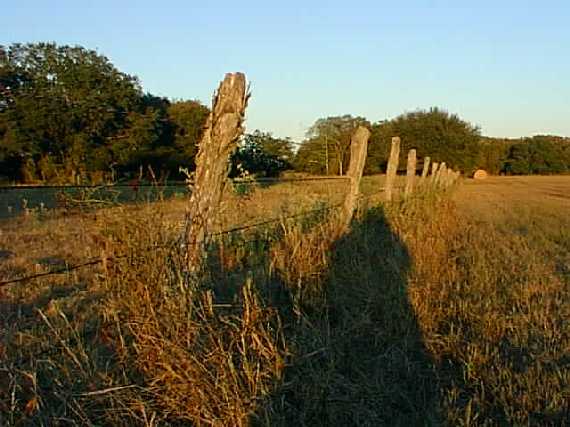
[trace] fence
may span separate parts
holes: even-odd
[[[212,219],[221,202],[223,189],[227,181],[229,158],[242,131],[241,127],[248,96],[244,74],[228,74],[218,89],[200,146],[197,158],[197,169],[190,193],[189,206],[182,245],[178,244],[184,248],[187,270],[194,273],[200,270],[207,245],[215,238],[262,227],[280,222],[314,215],[320,211],[338,210],[339,231],[341,235],[348,231],[359,202],[385,191],[385,199],[388,203],[395,198],[396,182],[400,153],[400,138],[396,137],[392,139],[391,151],[386,173],[385,187],[366,195],[360,193],[360,186],[367,155],[367,147],[370,134],[368,129],[360,127],[355,131],[351,139],[351,159],[347,175],[339,178],[348,180],[349,189],[343,202],[317,210],[310,210],[286,217],[279,217],[221,231],[214,232]],[[409,198],[417,191],[438,191],[447,189],[459,178],[459,173],[447,168],[445,163],[431,162],[431,175],[429,171],[431,158],[427,157],[423,159],[422,171],[418,182],[417,171],[417,151],[413,149],[408,152],[405,185],[402,198]],[[47,272],[0,281],[0,287],[14,283],[18,283],[56,274],[64,274],[85,267],[92,266],[118,260],[128,255],[120,255],[113,257],[101,257]],[[250,184],[259,182],[273,183],[318,180],[336,180],[340,177],[324,177],[326,178],[260,179],[253,182],[234,179],[234,183]]]
[[[193,181],[188,182],[173,182],[153,184],[142,183],[137,186],[126,184],[82,185],[44,185],[0,186],[0,220],[13,218],[35,210],[42,211],[48,211],[72,204],[76,206],[111,205],[126,204],[140,202],[149,202],[171,198],[186,198],[191,192],[189,185],[193,185]],[[228,180],[233,186],[266,186],[284,183],[311,182],[319,181],[323,182],[343,180],[347,180],[348,176],[324,176],[320,177],[266,178],[245,179],[237,178]]]

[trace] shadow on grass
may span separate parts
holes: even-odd
[[[375,208],[367,211],[363,218],[354,222],[349,233],[334,243],[319,287],[321,292],[307,292],[307,296],[299,296],[268,263],[267,246],[247,247],[248,254],[238,268],[220,273],[223,277],[213,278],[213,282],[224,283],[224,290],[214,289],[219,302],[233,301],[246,276],[253,275],[259,291],[268,305],[277,308],[283,321],[289,356],[281,384],[250,420],[253,425],[313,425],[334,426],[365,425],[439,425],[438,405],[439,401],[437,377],[434,365],[424,347],[421,333],[407,294],[408,277],[412,264],[408,249],[391,227],[382,208]],[[216,255],[210,257],[211,271],[221,272],[222,264]]]
[[[272,397],[269,419],[262,420],[260,424],[279,425],[438,425],[437,404],[437,384],[433,364],[423,346],[421,333],[407,295],[408,274],[411,267],[410,255],[405,245],[392,230],[382,209],[377,207],[367,212],[361,221],[353,223],[352,231],[336,242],[332,251],[324,291],[325,308],[321,310],[308,310],[288,337],[294,355],[286,371],[283,385]]]
[[[307,425],[339,426],[362,425],[438,425],[437,404],[437,378],[432,362],[425,352],[420,331],[407,295],[408,277],[412,264],[408,250],[391,227],[382,208],[368,210],[362,219],[353,224],[351,232],[335,242],[327,257],[326,268],[319,277],[319,292],[309,292],[304,297],[293,291],[272,261],[272,246],[264,241],[265,235],[255,236],[239,249],[239,242],[228,242],[234,254],[224,254],[223,246],[213,247],[208,259],[211,286],[216,304],[235,306],[247,277],[251,277],[266,305],[279,311],[287,348],[284,373],[269,396],[261,396],[258,389],[251,388],[243,400],[253,400],[258,410],[249,420],[252,425]],[[80,395],[102,365],[115,364],[115,354],[97,341],[94,345],[102,349],[92,352],[92,367],[79,376],[71,369],[68,374],[43,370],[37,375],[45,395],[56,396],[62,387],[53,385],[47,377],[48,372],[64,379],[64,387]],[[124,277],[126,297],[136,299],[133,288],[139,275],[151,283],[160,283],[161,274],[149,264],[147,271],[143,265],[137,275]],[[45,406],[51,409],[42,415],[48,422],[68,410],[57,398],[44,397]],[[66,297],[68,290],[63,288],[61,294],[41,294],[29,307],[31,317],[34,308],[45,308],[52,297]],[[98,402],[89,400],[85,405],[85,419],[101,419]],[[101,330],[94,337],[86,325],[80,325],[77,333],[88,342],[100,339]],[[316,216],[301,224],[299,234],[305,238],[305,232],[324,220]],[[194,384],[167,384],[167,391],[179,387],[185,394]],[[278,228],[271,231],[273,240],[284,238]],[[187,366],[172,358],[174,368],[187,370]],[[103,389],[107,386],[97,380],[93,389]],[[193,349],[189,346],[182,355],[194,356]],[[237,397],[233,396],[219,404],[232,404]],[[236,355],[231,362],[240,367],[241,359]],[[133,381],[117,378],[117,383],[122,385]],[[292,258],[285,261],[284,269],[296,261]],[[225,373],[220,371],[220,383],[215,384],[217,392]],[[220,327],[218,323],[207,323],[203,326]],[[131,275],[135,267],[129,264],[127,271]],[[173,413],[168,422],[177,420]],[[21,397],[22,405],[30,399]],[[171,332],[169,320],[165,330]],[[311,287],[310,276],[305,286]],[[70,329],[62,323],[61,330]]]

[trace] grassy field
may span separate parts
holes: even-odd
[[[570,418],[570,296],[570,177],[519,177],[465,182],[448,194],[423,193],[410,200],[385,205],[377,194],[365,201],[349,235],[338,236],[334,210],[323,209],[341,202],[345,183],[302,182],[260,187],[246,196],[228,192],[218,219],[220,231],[279,216],[284,219],[261,229],[228,234],[208,248],[208,267],[199,283],[189,280],[183,269],[179,244],[185,201],[175,200],[91,211],[35,213],[2,223],[0,238],[0,279],[4,280],[105,256],[116,260],[68,273],[0,288],[0,425],[421,425],[567,425]],[[362,192],[373,194],[382,187],[382,177],[366,177]],[[311,209],[315,214],[290,220],[286,217]]]

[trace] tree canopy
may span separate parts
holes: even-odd
[[[437,108],[403,114],[394,119],[371,124],[364,117],[354,117],[349,115],[319,119],[309,130],[307,138],[298,151],[295,164],[298,169],[312,173],[329,174],[338,174],[344,171],[349,161],[350,151],[350,137],[357,127],[363,125],[371,128],[365,173],[380,173],[385,171],[393,136],[400,136],[402,143],[400,164],[405,168],[405,157],[408,150],[415,147],[420,157],[430,156],[440,162],[444,161],[453,168],[469,172],[475,168],[478,159],[480,135],[478,128],[452,114]]]
[[[0,178],[22,182],[91,183],[128,177],[141,167],[151,166],[157,173],[174,176],[181,166],[193,170],[198,146],[209,111],[207,107],[195,100],[170,100],[144,93],[137,77],[121,72],[103,54],[77,46],[59,46],[54,43],[0,45]],[[494,174],[549,174],[570,172],[570,139],[547,135],[516,139],[482,138],[478,127],[440,108],[404,113],[393,119],[370,123],[366,118],[347,114],[320,118],[307,130],[305,141],[295,151],[293,142],[258,130],[244,136],[233,158],[232,175],[238,175],[237,165],[256,176],[276,176],[288,167],[315,174],[344,175],[350,160],[350,139],[357,126],[365,126],[371,129],[365,173],[381,173],[385,171],[393,136],[400,136],[402,144],[400,165],[404,168],[407,150],[415,148],[420,159],[428,156],[468,175],[478,168],[483,168]]]
[[[438,108],[432,108],[428,110],[420,110],[403,114],[391,120],[377,123],[373,126],[369,149],[367,172],[374,172],[385,169],[393,136],[399,136],[401,140],[401,159],[400,163],[405,168],[405,158],[409,149],[416,149],[420,158],[429,156],[436,161],[443,162],[454,169],[460,170],[466,173],[472,172],[477,166],[480,137],[480,132],[477,127],[463,120],[459,116]]]
[[[292,168],[292,162],[294,157],[293,144],[291,140],[287,138],[283,139],[277,138],[268,133],[256,130],[252,133],[245,134],[238,146],[237,150],[232,157],[232,165],[231,176],[238,176],[244,172],[261,177],[275,177],[285,170]]]
[[[137,78],[117,70],[105,56],[81,47],[59,46],[53,43],[14,44],[6,48],[0,46],[0,164],[2,172],[13,180],[32,181],[36,180],[71,183],[91,181],[105,175],[124,174],[143,163],[162,168],[176,169],[180,166],[192,166],[196,145],[208,112],[208,108],[195,101],[170,102],[166,99],[144,94]]]
[[[565,138],[549,135],[540,135],[528,138],[523,138],[516,140],[495,140],[487,141],[487,146],[490,145],[494,148],[487,148],[482,152],[487,153],[492,153],[493,157],[492,162],[488,161],[488,166],[491,170],[510,175],[529,174],[561,174],[570,172],[570,138]]]
[[[350,140],[353,133],[359,126],[365,126],[369,128],[370,124],[364,117],[354,117],[350,115],[330,117],[319,119],[308,129],[306,141],[302,144],[297,153],[295,164],[298,169],[313,173],[337,175],[343,175],[350,160]]]

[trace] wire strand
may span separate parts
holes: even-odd
[[[84,267],[96,265],[108,261],[114,261],[127,258],[130,256],[126,254],[113,257],[98,258],[79,264],[68,266],[55,270],[3,281],[0,282],[0,287],[11,284],[23,282],[52,275],[65,274]],[[274,218],[270,220],[263,221],[253,224],[237,227],[211,234],[210,237],[217,237],[232,234],[238,231],[244,231],[279,222],[311,215],[321,212],[332,210],[342,206],[342,202],[337,204],[323,208],[306,211],[286,217]],[[176,245],[176,243],[172,244],[159,246],[155,245],[145,248],[145,250],[149,250],[172,247]],[[267,239],[253,239],[245,242],[241,242],[241,246],[254,242],[264,241],[268,242],[271,240]],[[192,246],[201,245],[207,243],[211,239],[207,239],[197,242],[192,242]]]

